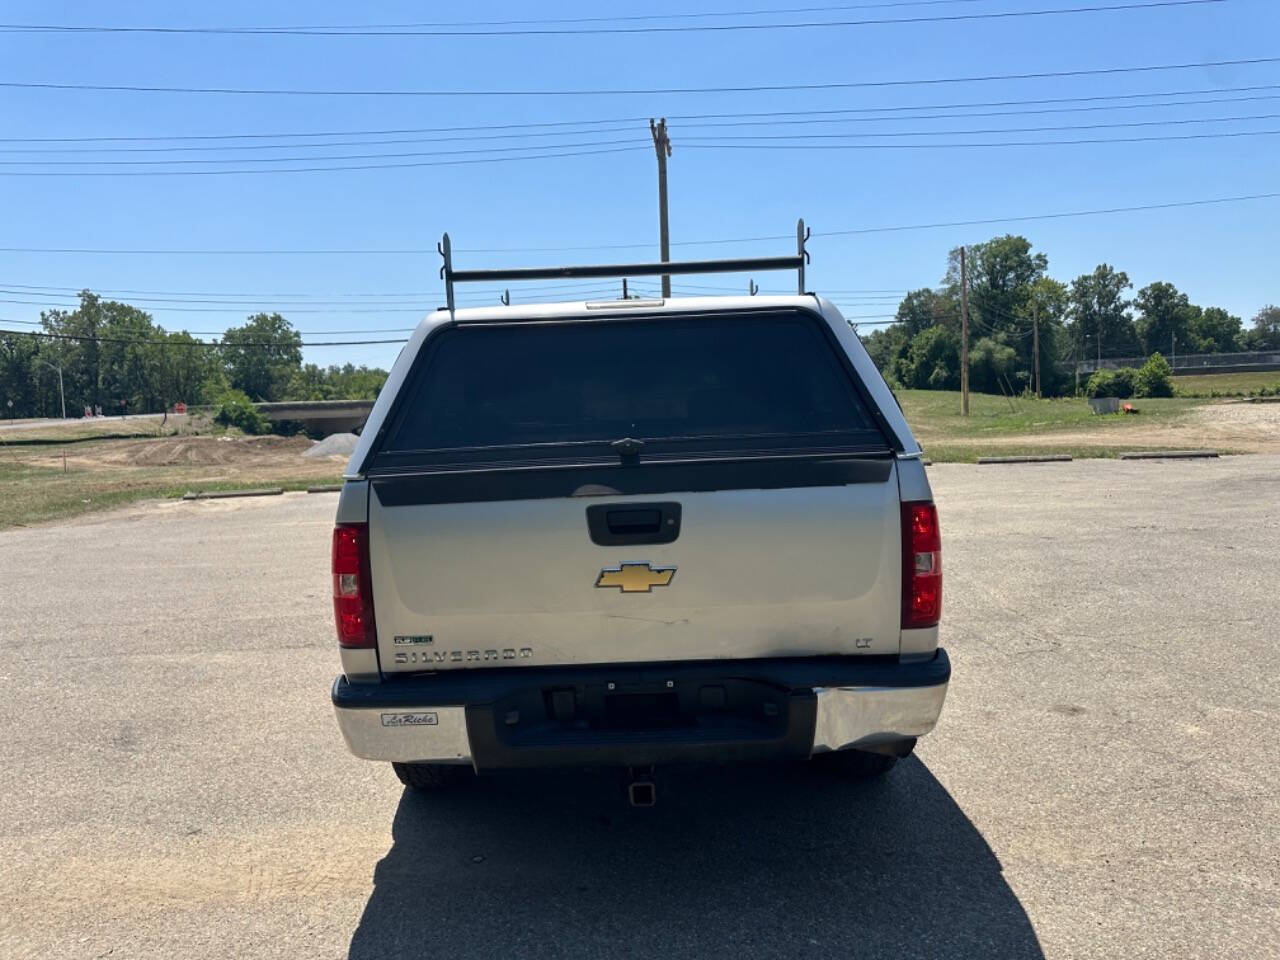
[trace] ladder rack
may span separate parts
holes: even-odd
[[[765,257],[654,262],[460,270],[454,269],[449,235],[445,233],[437,248],[443,260],[440,275],[445,283],[447,307],[451,312],[455,309],[454,284],[459,283],[544,280],[571,278],[594,278],[685,275],[761,271],[795,270],[797,274],[797,292],[805,295],[805,267],[809,260],[806,243],[811,234],[801,218],[797,223],[797,252],[792,255]]]

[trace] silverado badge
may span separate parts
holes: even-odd
[[[650,592],[654,586],[666,586],[670,584],[676,572],[676,566],[655,566],[649,563],[627,562],[615,567],[602,569],[595,583],[596,588],[607,588],[616,587],[623,593]]]

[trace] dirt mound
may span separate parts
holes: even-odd
[[[254,437],[181,436],[114,443],[98,450],[85,452],[76,459],[91,459],[100,463],[128,466],[219,465],[245,465],[278,462],[283,454],[305,451],[310,443],[306,437],[282,437],[276,436]]]

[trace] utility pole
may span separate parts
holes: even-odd
[[[969,417],[969,371],[968,348],[968,311],[966,249],[962,246],[960,250],[961,284],[961,307],[962,329],[961,360],[961,384],[962,416]]]
[[[1097,362],[1096,371],[1101,371],[1101,359],[1103,332],[1103,313],[1099,309],[1098,324],[1097,353]]]
[[[1038,332],[1038,302],[1033,298],[1033,365],[1035,388],[1035,394],[1037,399],[1041,399],[1040,356]]]
[[[671,156],[672,151],[664,117],[656,122],[651,117],[650,124],[658,165],[658,187],[660,230],[660,248],[661,262],[670,262],[669,249],[668,202],[667,175],[667,158]],[[661,279],[662,298],[671,298],[671,289],[670,276],[664,274]]]
[[[1172,368],[1176,361],[1176,331],[1171,331],[1171,355],[1170,364]]]
[[[65,393],[63,387],[63,375],[61,366],[57,365],[45,360],[37,358],[37,362],[49,367],[57,372],[58,376],[62,419],[66,420]]]

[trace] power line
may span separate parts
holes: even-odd
[[[417,327],[403,327],[399,328],[364,328],[344,330],[295,330],[299,335],[309,336],[353,335],[357,334],[364,335],[379,333],[412,333]],[[225,330],[212,331],[190,330],[183,329],[178,331],[167,331],[171,334],[185,334],[191,336],[206,336],[221,337],[225,335]],[[0,322],[28,326],[40,326],[43,321],[36,321],[9,319]],[[0,330],[0,335],[7,333],[22,333],[26,331],[8,331]]]
[[[389,152],[370,154],[352,154],[311,157],[268,157],[247,159],[242,158],[186,159],[162,160],[2,160],[0,165],[28,165],[37,164],[43,166],[74,165],[140,165],[203,164],[305,162],[314,162],[340,160],[396,158],[428,158],[448,156],[514,152],[553,149],[571,149],[626,145],[636,143],[636,138],[549,145],[545,147],[521,145],[515,146],[470,148],[432,152]],[[517,159],[539,159],[543,154],[531,154]],[[556,156],[569,155],[561,153]]]
[[[0,336],[22,336],[50,340],[121,344],[125,345],[220,349],[226,347],[238,348],[245,347],[314,347],[401,344],[407,342],[407,338],[340,341],[316,341],[299,343],[292,341],[245,341],[241,342],[191,341],[151,338],[128,338],[65,334],[20,330],[0,330]],[[8,323],[8,320],[0,320],[0,323]]]
[[[429,312],[430,308],[424,307],[390,307],[373,309],[363,308],[320,308],[316,309],[285,307],[289,314],[339,314],[343,315],[403,313],[422,314]],[[162,311],[174,313],[206,313],[223,314],[244,312],[244,309],[252,309],[252,304],[237,304],[233,306],[213,307],[159,306]],[[52,303],[48,300],[0,298],[0,303],[43,306],[54,308],[69,307],[79,307],[79,301],[72,302]],[[138,301],[144,304],[148,301]]]
[[[1233,196],[1037,214],[911,224],[889,225],[814,232],[813,237],[835,237],[929,229],[990,225],[1203,206],[1280,198],[1280,191]],[[335,249],[180,249],[14,247],[0,247],[0,252],[34,254],[139,255],[251,256],[266,255],[330,255],[421,256],[436,253],[433,248]],[[478,253],[547,253],[593,251],[616,249],[634,249],[651,246],[651,242],[638,243],[605,243],[583,246],[504,248],[457,248],[455,252]],[[672,246],[699,246],[785,240],[794,240],[794,233],[704,240],[673,241]]]
[[[341,137],[365,137],[503,130],[523,130],[639,123],[647,122],[648,117],[612,117],[581,120],[361,130],[173,135],[55,137],[0,137],[0,143],[77,143],[246,140]],[[1079,103],[1097,104],[1111,100],[1133,101],[1158,97],[1184,97],[1228,93],[1245,93],[1280,89],[1280,83],[1230,87],[1068,97],[996,100],[871,107],[689,114],[668,114],[668,121],[727,120],[745,118],[814,118],[844,114],[879,114],[929,110],[950,110],[1010,106],[1038,106]],[[1275,99],[1275,95],[1148,103],[1105,104],[1073,109],[1084,110],[1126,109],[1238,102],[1261,99]],[[1033,113],[1070,111],[1054,109],[1017,112]],[[585,131],[556,131],[578,136]],[[980,116],[986,114],[957,114],[954,116]]]
[[[775,144],[751,143],[735,143],[712,141],[697,142],[682,140],[683,147],[701,149],[788,150],[868,150],[923,149],[990,148],[1026,146],[1051,146],[1159,142],[1269,136],[1280,134],[1280,129],[1275,130],[1220,132],[1214,133],[1106,138],[1094,138],[938,143],[811,144],[807,143]]]
[[[316,37],[533,37],[672,34],[703,32],[750,32],[954,22],[993,21],[1025,18],[1198,6],[1222,3],[1226,0],[1143,0],[1129,3],[1067,7],[1051,9],[837,20],[718,24],[652,25],[618,27],[586,26],[563,27],[551,26],[528,27],[464,26],[451,28],[381,25],[362,27],[181,27],[31,24],[0,24],[0,31],[17,33],[213,35]]]
[[[102,288],[91,285],[69,286],[39,286],[0,281],[0,293],[18,293],[25,296],[48,295],[76,298],[84,291],[100,296],[126,295],[140,302],[200,303],[254,306],[266,303],[287,306],[288,300],[298,300],[303,305],[358,305],[370,303],[375,298],[387,298],[419,304],[425,299],[433,300],[441,295],[441,291],[423,291],[408,293],[354,293],[332,294],[306,293],[240,293],[197,291],[155,291],[135,289]],[[581,280],[551,285],[538,285],[530,289],[564,291],[615,289],[619,284],[605,281]],[[506,288],[471,287],[468,291],[497,295],[503,288],[518,292],[520,288],[513,285]],[[219,299],[166,299],[171,298],[205,298]],[[347,301],[340,298],[360,298]]]
[[[70,83],[17,81],[0,81],[0,87],[9,88],[120,92],[284,96],[422,97],[577,97],[638,96],[889,88],[911,86],[931,86],[964,83],[1116,75],[1202,69],[1210,67],[1259,65],[1280,62],[1280,57],[1255,57],[1210,61],[1002,74],[981,74],[957,77],[772,84],[752,84],[700,87],[449,90],[445,89],[379,90],[216,87],[191,87],[164,85]]]
[[[964,3],[983,2],[987,0],[890,0],[881,2],[778,8],[736,12],[730,11],[598,16],[590,17],[485,20],[477,21],[426,22],[373,25],[365,24],[330,24],[310,27],[294,25],[285,25],[276,29],[366,29],[372,26],[379,26],[386,29],[441,28],[479,26],[491,26],[631,22],[643,21],[718,18],[842,11],[862,9],[951,5]],[[29,28],[33,25],[18,25]]]
[[[646,149],[639,145],[554,153],[544,153],[521,156],[476,157],[452,160],[428,160],[280,167],[250,167],[231,169],[170,169],[174,165],[241,163],[314,163],[344,159],[340,156],[309,158],[300,157],[173,160],[102,161],[0,161],[0,166],[39,166],[33,170],[0,169],[0,177],[71,177],[210,176],[260,175],[392,169],[522,161],[631,152]],[[1194,134],[995,141],[839,143],[765,142],[761,140],[844,137],[868,137],[969,135],[960,131],[941,131],[918,133],[875,133],[826,135],[792,135],[773,137],[709,137],[681,140],[688,148],[708,150],[868,150],[997,148],[1094,145],[1211,140],[1280,135],[1280,129],[1251,131],[1223,131]],[[53,165],[95,166],[168,167],[160,170],[121,169],[46,170]],[[406,153],[348,155],[352,158],[442,156],[443,154]],[[1099,125],[1047,129],[1091,129]],[[463,150],[450,153],[472,153],[481,151]],[[991,132],[1019,132],[1012,129]],[[632,141],[603,141],[621,143]]]
[[[448,160],[416,160],[407,162],[347,164],[282,168],[259,168],[204,170],[148,170],[22,171],[0,171],[0,177],[67,177],[100,176],[112,177],[159,176],[217,176],[263,174],[279,174],[344,171],[398,169],[512,162],[623,153],[646,149],[641,146],[625,146],[564,152],[543,153],[520,156],[474,157]],[[266,162],[263,160],[244,160],[243,162]],[[293,158],[294,162],[310,162],[297,158]],[[190,163],[215,161],[175,161]]]
[[[0,281],[0,292],[9,293],[20,291],[25,295],[35,295],[36,293],[78,295],[85,290],[98,295],[133,295],[147,299],[175,297],[213,297],[222,299],[208,300],[176,300],[171,302],[216,303],[232,304],[239,302],[249,305],[262,302],[283,303],[290,300],[299,300],[304,304],[340,304],[348,302],[358,304],[389,298],[393,300],[418,302],[427,297],[433,298],[439,295],[438,291],[397,294],[373,293],[320,294],[312,293],[234,293],[199,291],[156,291],[135,289],[101,288],[91,285],[69,286],[41,286]],[[360,298],[350,302],[341,298]]]
[[[334,141],[307,143],[141,147],[39,148],[0,148],[0,153],[17,154],[186,153],[190,152],[313,149],[347,146],[373,146],[558,136],[583,136],[585,131],[540,132],[467,136]],[[828,134],[722,135],[713,139],[774,140],[803,138],[945,136],[1102,129],[1253,121],[1280,117],[1276,112],[1238,116],[1175,118],[1104,123],[968,129],[960,130],[846,132]],[[211,164],[305,162],[357,159],[446,156],[456,154],[495,153],[624,144],[632,140],[612,140],[583,143],[490,147],[427,153],[384,152],[371,154],[247,158],[124,160],[0,160],[0,165],[70,166],[74,165]],[[1000,111],[984,113],[914,115],[910,117],[836,117],[789,119],[768,119],[697,123],[686,128],[695,138],[712,139],[695,131],[747,126],[798,126],[900,122],[904,120],[949,120],[991,116],[1018,116],[1030,113],[1110,109],[1134,109],[1148,104],[1127,104],[1105,107],[1061,108],[1057,111]],[[1240,100],[1280,99],[1280,94],[1228,99],[1219,102],[1236,102]],[[630,127],[610,127],[591,131],[595,133],[625,133]],[[1199,104],[1191,101],[1174,104],[1180,106]]]
[[[815,134],[796,133],[776,134],[734,134],[714,138],[692,134],[693,139],[706,140],[740,140],[749,141],[804,140],[846,138],[869,138],[980,135],[1013,133],[1048,132],[1217,123],[1280,119],[1280,112],[1226,117],[1170,118],[1166,119],[1066,125],[1043,125],[1026,127],[976,128],[961,130],[933,130],[846,132]],[[44,161],[8,161],[8,163],[35,163]],[[81,163],[93,163],[99,161],[77,161]],[[156,161],[161,162],[187,162],[183,161]]]

